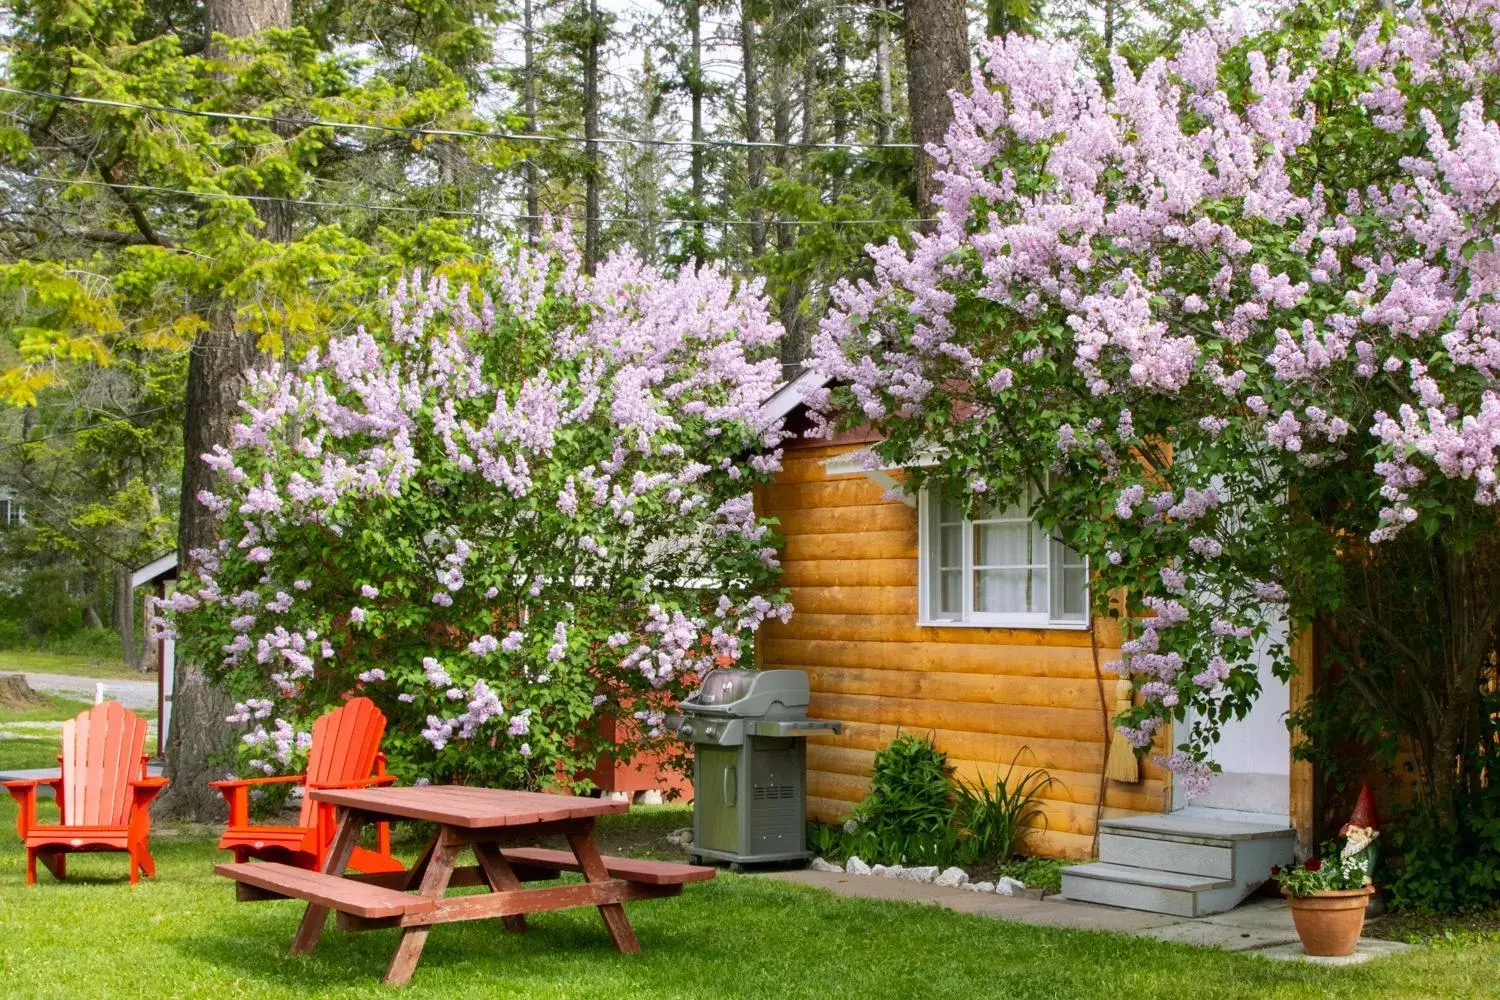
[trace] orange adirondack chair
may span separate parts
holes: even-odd
[[[130,859],[130,883],[137,884],[140,872],[154,877],[155,869],[148,847],[150,803],[168,783],[168,779],[148,776],[143,749],[148,723],[115,701],[96,705],[62,724],[61,776],[4,782],[6,789],[21,807],[16,825],[25,845],[27,857],[27,885],[36,883],[36,862],[38,857],[57,879],[65,878],[67,853],[107,851],[126,852]],[[36,817],[37,789],[44,784],[53,787],[62,820],[60,824],[38,824]]]
[[[234,852],[236,863],[254,859],[281,861],[313,870],[320,869],[335,833],[335,809],[304,796],[297,826],[251,825],[249,817],[249,792],[253,787],[282,783],[298,783],[306,789],[360,788],[395,783],[396,777],[385,772],[385,756],[378,751],[387,720],[370,699],[358,696],[315,721],[306,774],[214,781],[209,785],[219,790],[229,804],[229,823],[217,846]],[[389,824],[378,824],[378,850],[356,847],[349,863],[362,872],[402,871],[404,867],[390,855]]]

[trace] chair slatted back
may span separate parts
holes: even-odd
[[[307,785],[312,786],[350,782],[372,775],[387,719],[369,698],[357,697],[321,717],[314,723],[307,767]],[[300,825],[311,825],[314,820],[316,803],[304,795],[301,811]]]
[[[121,826],[128,822],[131,799],[130,780],[142,777],[142,757],[147,728],[146,721],[115,702],[104,702],[83,712],[62,725],[62,761],[64,812],[63,823],[72,826]]]

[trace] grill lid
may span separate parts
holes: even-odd
[[[741,669],[721,669],[711,670],[704,678],[703,684],[695,699],[698,705],[709,706],[723,706],[741,700],[750,691],[755,675],[753,671]]]

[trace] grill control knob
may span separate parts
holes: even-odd
[[[719,733],[718,727],[714,725],[710,725],[705,729],[705,734],[708,738],[713,739],[718,737]]]
[[[679,733],[683,738],[690,738],[694,732],[694,726],[690,723],[684,723],[680,726]]]

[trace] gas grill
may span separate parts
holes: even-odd
[[[694,744],[694,828],[690,856],[695,863],[707,859],[728,862],[735,871],[747,864],[807,860],[805,825],[806,736],[818,732],[841,733],[841,722],[807,719],[806,710],[810,699],[807,675],[803,671],[719,669],[707,673],[700,690],[681,703],[668,724],[683,739]]]

